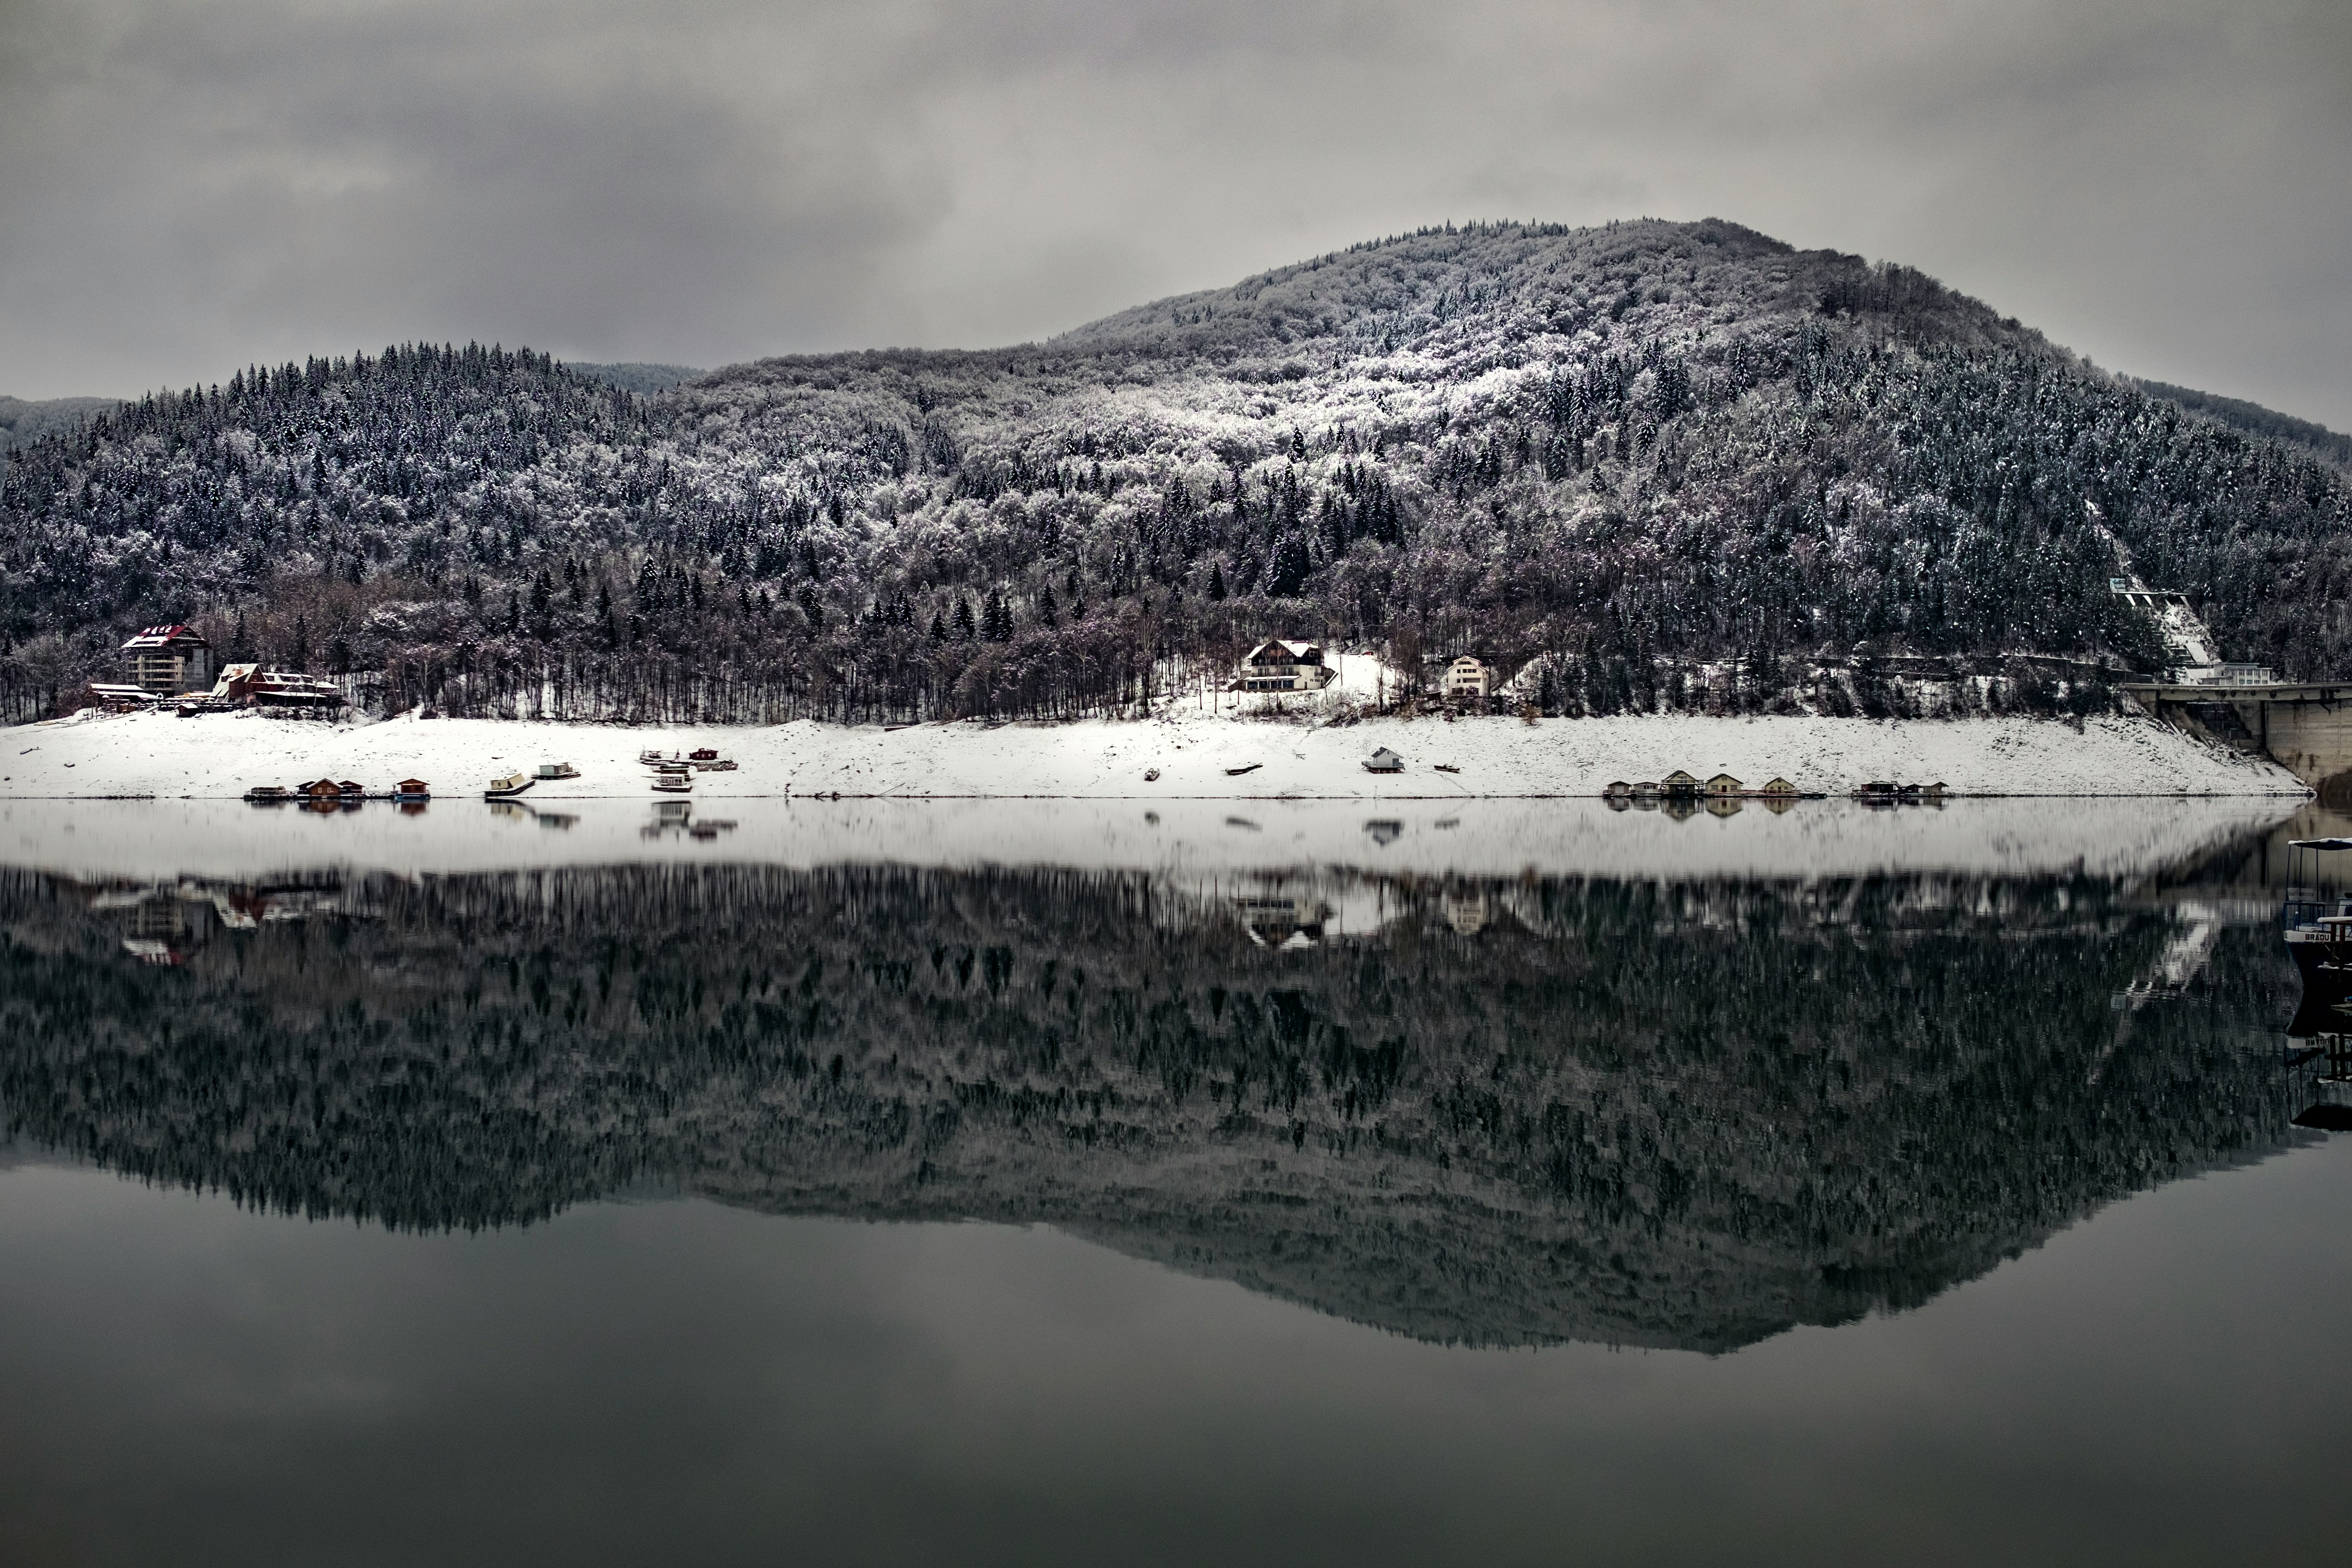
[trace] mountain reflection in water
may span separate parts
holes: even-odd
[[[0,1099],[16,1135],[154,1181],[224,1190],[256,1206],[427,1229],[517,1225],[650,1183],[778,1214],[1045,1222],[1122,1251],[1423,1339],[1478,1344],[1591,1341],[1722,1351],[1802,1324],[1916,1305],[2119,1195],[2271,1150],[2293,1136],[2279,1086],[2280,959],[2270,930],[2231,927],[2100,879],[1911,874],[1810,882],[1431,879],[1342,872],[1185,881],[1138,872],[655,866],[408,879],[327,873],[254,885],[92,886],[23,870],[0,873]]]

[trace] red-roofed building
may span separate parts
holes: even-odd
[[[146,627],[121,646],[129,683],[157,695],[166,697],[208,687],[213,678],[212,650],[205,639],[183,624]]]

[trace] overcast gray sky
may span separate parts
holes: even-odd
[[[976,346],[1041,337],[1121,308],[1423,224],[1484,217],[1727,216],[1790,240],[1916,264],[2113,367],[2210,387],[2352,429],[2352,12],[2348,0],[0,0],[0,394],[112,394],[225,377],[234,366],[416,338],[527,343],[572,357],[716,364],[785,351],[886,345]]]

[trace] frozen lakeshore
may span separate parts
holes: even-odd
[[[1843,795],[1872,780],[1944,784],[1951,794],[2015,795],[2301,795],[2305,786],[2274,763],[2220,751],[2145,718],[2095,718],[2082,726],[2032,718],[1924,721],[1685,715],[1524,721],[1510,718],[1376,720],[1329,727],[1176,711],[1147,720],[1028,723],[942,722],[892,729],[801,721],[769,727],[646,727],[415,718],[328,724],[247,712],[197,716],[87,711],[0,735],[0,799],[236,796],[251,786],[335,777],[382,788],[407,776],[425,779],[439,795],[478,795],[490,777],[548,762],[570,762],[581,776],[535,786],[533,801],[644,796],[648,784],[637,753],[714,746],[740,763],[738,771],[697,775],[697,800],[839,794],[843,797],[1424,800],[1599,795],[1609,783],[1731,773],[1753,788],[1778,775],[1807,793]],[[1375,776],[1360,764],[1382,745],[1402,754],[1403,773]]]

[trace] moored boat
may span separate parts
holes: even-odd
[[[519,772],[492,780],[485,792],[485,798],[493,800],[512,798],[524,793],[536,782],[531,776]]]
[[[652,788],[657,792],[678,794],[690,792],[692,785],[691,776],[684,773],[675,773],[665,771],[654,779]]]
[[[2321,857],[2352,849],[2352,839],[2337,837],[2290,841],[2282,917],[2283,936],[2307,990],[2352,991],[2352,895],[2340,889],[2320,889]]]
[[[272,784],[254,786],[246,792],[243,798],[249,803],[259,805],[275,805],[287,803],[297,798],[294,793],[281,786]]]

